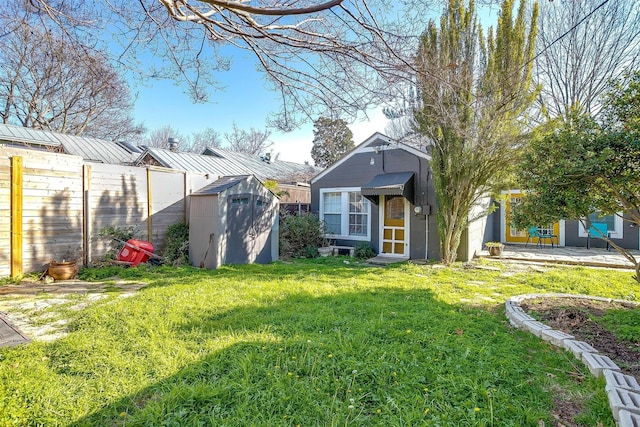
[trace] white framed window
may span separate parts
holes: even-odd
[[[341,238],[353,240],[370,240],[371,232],[371,209],[369,200],[363,197],[360,192],[360,188],[328,188],[324,189],[320,189],[320,204],[319,208],[320,218],[324,223],[328,233],[326,237],[337,238]]]
[[[623,225],[622,212],[614,215],[601,215],[598,213],[593,213],[589,215],[590,222],[595,223],[606,223],[608,232],[610,238],[614,238],[619,239],[623,238]],[[579,237],[587,237],[588,234],[583,225],[582,222],[579,222]]]
[[[348,232],[349,236],[368,236],[370,207],[369,201],[360,194],[360,192],[349,192],[349,209]]]
[[[342,234],[342,229],[341,225],[342,221],[342,194],[339,192],[328,192],[323,194],[322,199],[324,208],[321,211],[321,220],[323,220],[328,233],[338,235]]]

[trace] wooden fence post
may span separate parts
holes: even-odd
[[[152,233],[153,229],[152,218],[153,209],[152,206],[152,195],[151,170],[148,166],[146,172],[147,182],[147,223],[148,241],[153,243],[152,240]]]
[[[11,277],[14,278],[21,276],[23,273],[23,234],[22,230],[23,224],[23,158],[19,156],[13,156],[11,159],[11,241]]]
[[[187,171],[183,171],[183,175],[183,220],[184,224],[188,224],[188,202],[187,204],[188,197],[189,179],[189,175]]]
[[[83,167],[83,252],[84,258],[82,263],[86,266],[91,266],[92,259],[91,252],[92,254],[91,239],[92,234],[91,219],[91,165],[84,164]]]

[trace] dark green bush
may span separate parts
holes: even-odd
[[[189,263],[189,257],[188,253],[189,247],[189,229],[188,225],[180,221],[168,227],[167,238],[163,254],[164,262],[173,265],[185,265]]]
[[[360,259],[367,259],[375,257],[376,255],[371,245],[367,242],[359,242],[354,249],[354,257]]]
[[[324,245],[327,241],[324,237],[324,227],[322,223],[315,215],[307,213],[292,215],[285,215],[280,222],[279,243],[280,255],[283,259],[292,258],[307,258],[317,256],[317,248]]]
[[[307,258],[314,258],[318,256],[318,248],[315,246],[308,246],[303,249],[302,253],[302,257]]]
[[[134,239],[137,237],[138,231],[135,226],[122,227],[112,226],[114,225],[102,228],[99,232],[99,236],[110,240],[108,242],[109,249],[103,258],[106,260],[111,260],[116,259],[123,245],[121,242],[125,242],[130,239]]]

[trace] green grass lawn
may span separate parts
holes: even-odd
[[[585,405],[580,420],[584,425],[614,426],[602,381],[593,379],[586,368],[571,355],[509,325],[504,315],[504,300],[521,293],[566,292],[636,300],[640,289],[628,271],[559,267],[540,270],[510,271],[503,264],[480,264],[497,268],[440,268],[428,265],[401,264],[384,268],[368,267],[340,258],[267,265],[227,266],[214,271],[185,268],[86,270],[83,277],[98,279],[116,272],[122,277],[150,283],[131,297],[121,298],[116,290],[79,311],[70,309],[61,314],[70,320],[70,334],[52,343],[36,342],[21,347],[0,349],[0,425],[87,426],[349,426],[527,426],[552,425],[553,399],[570,399]]]

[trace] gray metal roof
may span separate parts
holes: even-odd
[[[5,142],[14,145],[23,145],[29,148],[41,148],[45,149],[62,147],[64,153],[82,157],[86,161],[99,162],[109,164],[131,164],[141,154],[115,142],[88,137],[77,136],[10,125],[0,124],[0,143]]]
[[[249,168],[234,160],[185,152],[176,152],[166,149],[152,147],[148,147],[140,156],[136,162],[138,164],[144,163],[146,157],[150,156],[163,166],[168,168],[195,172],[208,173],[218,177],[227,176],[249,175],[254,173]],[[262,180],[264,178],[258,177]]]
[[[225,150],[220,148],[208,148],[205,152],[221,158],[232,159],[240,162],[247,167],[251,169],[256,176],[263,176],[267,179],[281,180],[291,177],[304,176],[310,178],[321,171],[323,169],[306,164],[302,164],[274,159],[268,161],[259,156]]]
[[[229,176],[223,177],[206,186],[191,195],[217,195],[241,182],[250,178],[250,175],[245,175],[241,176]]]
[[[0,124],[0,140],[4,142],[15,142],[31,144],[35,144],[54,147],[57,147],[61,145],[60,141],[54,136],[56,135],[52,133],[29,128],[22,127],[3,124]]]
[[[181,152],[176,152],[166,149],[149,147],[140,157],[136,163],[144,163],[145,157],[150,156],[163,166],[174,169],[213,174],[218,176],[239,175],[253,175],[262,182],[271,179],[282,182],[289,180],[293,181],[300,180],[305,176],[308,180],[321,169],[308,165],[282,161],[267,162],[256,156],[215,148],[205,150],[206,154],[200,154]]]
[[[10,125],[0,124],[0,144],[5,143],[37,149],[61,149],[65,153],[82,157],[85,161],[109,164],[142,164],[146,156],[151,156],[164,167],[181,170],[208,173],[219,176],[253,175],[261,181],[272,179],[280,182],[293,181],[307,181],[322,169],[309,165],[277,160],[267,161],[259,156],[251,155],[214,148],[206,150],[207,155],[176,152],[170,150],[150,147],[141,154],[137,149],[129,144],[115,142],[88,137],[77,136]]]

